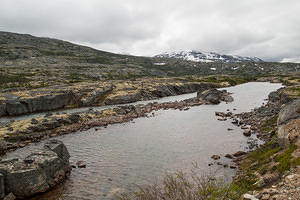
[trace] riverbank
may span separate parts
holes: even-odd
[[[0,146],[1,153],[5,155],[5,152],[15,150],[15,149],[24,147],[33,142],[37,142],[48,138],[75,132],[79,130],[87,130],[96,127],[95,131],[112,124],[127,122],[140,117],[149,117],[154,115],[153,111],[172,109],[177,109],[185,111],[194,106],[198,106],[202,104],[217,104],[221,101],[231,102],[233,99],[227,91],[221,91],[214,89],[205,90],[198,93],[197,97],[175,102],[155,103],[149,103],[145,105],[141,104],[139,105],[117,106],[119,107],[105,109],[101,111],[96,111],[91,109],[87,112],[81,112],[81,113],[45,115],[41,117],[12,122],[3,127],[0,128],[0,133],[1,137]]]
[[[299,187],[300,183],[299,173],[300,165],[300,143],[299,139],[300,129],[299,124],[300,115],[299,111],[300,107],[300,93],[294,92],[295,88],[299,88],[299,81],[292,86],[280,89],[269,94],[269,96],[267,104],[250,112],[236,115],[242,123],[254,127],[258,132],[258,137],[266,142],[256,150],[248,153],[240,157],[234,161],[239,165],[239,169],[233,183],[246,193],[243,197],[246,200],[265,199],[263,200],[272,199],[282,200],[289,199],[299,199],[300,195]]]
[[[300,106],[300,93],[294,88],[299,88],[299,79],[298,82],[288,83],[286,87],[270,93],[268,97],[268,102],[264,105],[251,111],[238,114],[234,114],[230,112],[217,112],[215,113],[219,121],[224,121],[231,120],[233,124],[239,127],[243,130],[243,134],[248,137],[254,134],[266,143],[262,145],[258,145],[257,149],[247,152],[236,152],[240,154],[226,154],[225,156],[237,164],[238,170],[232,183],[227,185],[211,176],[200,176],[196,174],[186,174],[181,172],[173,174],[166,175],[162,184],[146,186],[134,194],[130,193],[121,198],[125,200],[142,198],[149,199],[173,199],[171,197],[179,196],[194,199],[225,199],[264,200],[275,199],[280,200],[293,199],[299,199],[300,195],[299,189],[300,183],[299,171],[300,161],[299,135],[300,131],[299,122],[300,116],[299,112]],[[212,159],[220,159],[220,155],[213,155]],[[226,167],[230,166],[217,162]],[[228,131],[232,131],[231,127]]]

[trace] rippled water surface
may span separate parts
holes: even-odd
[[[63,185],[52,191],[32,199],[62,199],[66,200],[83,199],[91,200],[98,199],[114,199],[114,194],[136,189],[136,185],[141,185],[153,182],[157,178],[161,177],[168,170],[174,171],[178,169],[189,170],[192,166],[192,162],[196,162],[203,171],[216,171],[226,177],[230,177],[234,174],[234,170],[221,167],[208,167],[208,163],[212,162],[210,155],[219,154],[233,153],[239,150],[246,150],[247,138],[243,136],[242,131],[228,121],[220,122],[215,115],[215,111],[223,111],[236,109],[236,113],[248,111],[261,105],[267,97],[268,93],[281,87],[281,84],[259,83],[254,82],[240,85],[226,89],[233,94],[234,102],[228,104],[224,103],[217,105],[203,105],[194,107],[187,111],[169,110],[163,110],[156,112],[154,117],[137,119],[132,122],[108,126],[98,131],[93,129],[57,137],[65,143],[71,155],[71,164],[81,159],[87,163],[87,169],[73,169],[70,177]],[[21,156],[40,147],[42,143],[30,145],[9,154],[8,156]],[[168,97],[169,101],[181,100],[175,97]],[[194,97],[196,93],[183,96],[185,98]],[[222,158],[221,162],[228,163],[229,160]],[[227,128],[233,128],[233,131],[227,131]]]

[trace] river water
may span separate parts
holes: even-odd
[[[214,173],[228,179],[234,175],[235,170],[216,165],[208,167],[208,164],[212,162],[211,155],[216,154],[223,155],[220,161],[224,163],[231,162],[223,156],[227,153],[233,153],[239,150],[247,150],[247,138],[243,136],[241,129],[231,124],[230,120],[224,121],[218,121],[214,111],[224,112],[228,109],[233,112],[238,113],[249,111],[254,108],[261,106],[269,93],[281,87],[281,84],[276,84],[257,82],[252,82],[225,89],[232,93],[235,101],[227,104],[223,102],[218,105],[204,105],[193,107],[188,111],[170,110],[156,111],[154,117],[136,119],[132,122],[112,125],[97,131],[93,129],[57,137],[65,143],[71,155],[71,163],[81,160],[87,163],[87,168],[73,170],[69,179],[57,188],[45,194],[37,196],[31,199],[59,199],[68,200],[81,199],[85,200],[104,199],[114,199],[114,194],[136,189],[138,185],[153,183],[156,179],[160,179],[166,171],[182,170],[187,171],[191,169],[194,162],[197,162],[199,169],[204,172]],[[9,157],[22,156],[41,147],[42,143],[29,145],[7,155]],[[178,96],[168,97],[168,102],[193,97],[196,93]],[[233,131],[226,130],[231,127]]]

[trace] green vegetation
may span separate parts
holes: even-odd
[[[110,72],[106,74],[106,78],[109,80],[133,80],[139,78],[141,78],[145,75],[140,75],[131,73],[123,74]]]
[[[105,64],[112,64],[112,62],[110,58],[106,57],[102,57],[98,56],[99,57],[91,57],[84,59],[82,60],[84,60],[88,63],[92,63]]]
[[[260,129],[261,133],[265,134],[269,133],[269,132],[274,130],[275,132],[277,125],[278,114],[274,116],[269,119],[266,120],[262,122]]]
[[[88,66],[81,66],[77,65],[79,66],[70,66],[69,68],[72,70],[84,70],[92,67]]]
[[[75,83],[79,82],[93,80],[91,81],[96,81],[99,79],[96,77],[92,77],[85,75],[87,74],[83,74],[76,72],[72,72],[67,76],[66,77],[69,81],[69,83]]]
[[[241,167],[242,169],[242,173],[238,180],[234,184],[238,186],[241,190],[248,191],[260,189],[261,186],[255,184],[258,180],[254,174],[258,172],[261,176],[267,173],[278,174],[283,175],[285,171],[289,170],[291,166],[292,168],[300,164],[300,158],[294,159],[292,157],[292,153],[296,150],[296,146],[292,145],[287,149],[285,150],[279,147],[279,146],[276,142],[276,140],[272,140],[264,145],[260,148],[255,151],[248,154],[246,162],[243,163]]]
[[[277,145],[274,143],[276,142],[272,141],[266,144],[262,147],[255,151],[249,154],[249,159],[254,162],[259,162],[251,169],[258,169],[264,165],[265,164],[270,162],[271,160],[271,156],[280,151],[282,149],[279,147],[272,147]],[[259,170],[257,171],[261,171],[263,170]]]
[[[0,74],[0,87],[5,88],[18,87],[27,86],[30,84],[27,82],[32,81],[26,77],[28,76],[32,76],[32,74],[31,74],[19,73],[21,74],[8,75]]]
[[[71,83],[81,82],[83,79],[82,75],[78,73],[74,72],[71,72],[67,77],[68,80],[69,78],[70,82]]]
[[[247,82],[256,80],[256,78],[254,77],[241,76],[229,75],[226,76],[222,75],[219,75],[215,76],[208,76],[204,77],[196,78],[192,76],[188,76],[188,80],[191,82],[207,82],[218,83],[227,82],[232,86],[239,84],[245,83]]]
[[[277,156],[275,160],[280,163],[279,164],[277,167],[277,170],[282,174],[289,169],[290,169],[291,166],[295,166],[295,165],[299,164],[299,157],[297,162],[297,160],[293,161],[292,159],[292,155],[291,155],[296,149],[297,148],[296,145],[291,144],[290,147],[281,154],[278,156]]]
[[[288,89],[291,90],[293,93],[294,91],[299,98],[300,96],[300,87],[292,87]]]
[[[42,55],[49,56],[77,56],[73,53],[64,51],[58,51],[52,50],[54,51],[46,50],[40,50],[40,52]]]
[[[186,199],[191,200],[221,200],[219,199],[228,200],[238,200],[244,191],[238,186],[233,184],[231,185],[227,183],[221,179],[218,179],[212,176],[202,175],[198,173],[194,170],[192,170],[191,173],[184,173],[181,171],[174,173],[168,173],[165,175],[161,185],[157,184],[147,186],[139,189],[139,191],[129,194],[124,194],[119,197],[120,200],[184,200]]]

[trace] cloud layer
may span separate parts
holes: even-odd
[[[178,0],[96,0],[53,0],[49,1],[33,0],[1,0],[0,11],[0,30],[32,34],[38,36],[53,37],[91,46],[98,49],[120,53],[151,56],[165,51],[188,50],[213,51],[220,53],[259,57],[268,61],[289,61],[300,62],[300,0],[294,0],[253,0],[249,1],[229,0],[190,0],[186,1]]]

